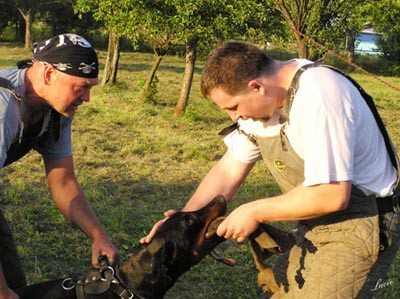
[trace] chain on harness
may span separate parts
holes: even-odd
[[[85,277],[74,278],[67,278],[62,281],[62,288],[66,291],[76,290],[77,299],[84,299],[86,294],[95,295],[99,295],[109,291],[113,292],[122,299],[144,299],[126,286],[117,275],[115,268],[110,265],[107,256],[102,256],[98,259],[100,267],[99,269],[92,268]]]

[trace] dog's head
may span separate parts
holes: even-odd
[[[214,220],[226,214],[226,202],[224,196],[218,196],[203,208],[199,210],[191,212],[177,212],[173,215],[159,228],[151,242],[145,245],[141,245],[135,248],[130,260],[121,267],[124,273],[121,274],[129,285],[146,298],[162,298],[165,293],[175,282],[182,274],[198,263],[219,244],[225,240],[215,234],[207,235],[208,229]]]
[[[164,223],[156,234],[154,240],[156,242],[164,243],[170,254],[167,258],[166,263],[171,272],[176,275],[180,275],[199,262],[219,244],[225,240],[215,234],[208,236],[207,234],[213,221],[226,214],[226,202],[224,196],[218,196],[203,208],[199,210],[191,212],[177,212]]]

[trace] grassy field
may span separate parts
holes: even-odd
[[[122,53],[121,57],[118,83],[112,88],[97,87],[93,89],[91,101],[81,107],[75,118],[73,129],[74,155],[77,176],[85,191],[87,198],[123,257],[127,257],[130,248],[138,244],[138,240],[148,232],[156,220],[162,217],[162,212],[171,208],[180,209],[188,199],[204,175],[223,154],[225,150],[222,140],[218,135],[219,130],[230,123],[229,119],[210,102],[201,98],[199,90],[199,77],[203,61],[198,61],[189,105],[185,114],[179,118],[173,118],[173,109],[178,96],[184,69],[184,59],[168,55],[162,63],[158,72],[158,91],[155,104],[142,102],[139,97],[140,85],[147,73],[153,60],[152,55],[140,53]],[[90,242],[83,234],[66,223],[53,204],[45,183],[43,164],[38,154],[32,153],[0,172],[1,206],[10,221],[29,281],[33,283],[58,277],[82,275],[90,265]],[[207,258],[200,264],[184,275],[168,293],[166,298],[247,298],[263,298],[261,291],[256,284],[256,271],[247,245],[228,241],[221,245],[218,251],[225,256],[235,259],[238,267],[230,268]],[[374,98],[396,146],[400,150],[398,130],[400,126],[400,94],[388,88],[371,78],[361,74],[350,74],[357,79]],[[264,166],[259,163],[234,198],[229,210],[248,200],[276,194],[278,190]],[[30,58],[30,54],[14,44],[0,44],[0,68],[13,67],[18,59]],[[390,270],[390,285],[377,293],[377,298],[400,298],[400,255]],[[386,77],[387,82],[400,87],[400,78]],[[101,52],[100,57],[104,63],[105,52]]]

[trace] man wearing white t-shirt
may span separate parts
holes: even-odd
[[[224,140],[228,150],[218,163],[210,170],[183,210],[195,210],[202,207],[216,195],[223,194],[230,201],[257,161],[264,160],[284,194],[278,196],[249,201],[235,209],[218,227],[217,235],[242,242],[256,230],[260,223],[280,221],[298,221],[296,233],[296,243],[286,257],[288,266],[284,270],[282,264],[277,264],[275,277],[280,290],[274,294],[273,298],[323,298],[331,296],[341,298],[370,297],[372,293],[368,285],[376,285],[376,280],[383,277],[369,275],[383,257],[386,267],[373,272],[384,275],[397,247],[398,233],[398,215],[391,206],[387,209],[377,207],[378,201],[391,201],[399,181],[395,165],[397,159],[391,160],[382,134],[369,107],[357,87],[342,74],[330,68],[317,66],[301,69],[312,62],[304,59],[280,61],[270,59],[254,46],[237,42],[223,45],[213,50],[208,57],[202,76],[201,85],[203,95],[213,100],[219,108],[224,109],[236,124]],[[148,241],[162,220],[142,242]]]

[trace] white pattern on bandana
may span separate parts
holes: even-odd
[[[56,68],[57,70],[64,71],[68,69],[72,69],[72,65],[71,67],[69,63],[56,63],[58,64],[53,64]]]
[[[89,65],[82,62],[81,64],[80,62],[81,67],[77,68],[80,70],[84,73],[86,74],[90,74],[93,70],[96,70],[96,63],[93,62],[93,63]]]

